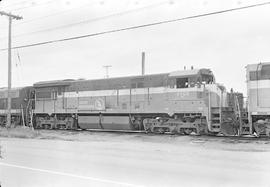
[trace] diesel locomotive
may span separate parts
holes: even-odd
[[[33,119],[34,128],[55,129],[88,129],[111,130],[140,131],[164,133],[191,134],[207,134],[211,133],[235,134],[239,133],[239,120],[243,106],[243,98],[242,94],[226,91],[225,87],[215,82],[215,77],[210,69],[192,69],[160,74],[103,79],[89,80],[75,80],[69,79],[65,80],[36,82],[32,87],[24,88],[28,93],[23,100],[19,101],[24,103],[22,112],[17,116],[32,114],[32,118],[28,117],[26,121]]]
[[[54,81],[44,81],[35,83],[32,87],[18,88],[16,113],[12,114],[13,118],[19,123],[24,122],[27,126],[31,121],[35,128],[50,129],[84,129],[128,131],[141,131],[159,133],[190,134],[216,134],[221,133],[225,135],[247,134],[252,131],[253,126],[248,125],[246,112],[243,106],[243,94],[231,91],[227,91],[223,85],[216,83],[214,75],[210,69],[194,69],[158,74],[89,80],[78,79],[80,80],[69,79]],[[5,109],[6,105],[0,105],[3,109],[2,113],[1,124],[4,124]],[[6,103],[6,95],[2,94],[2,100]]]
[[[258,64],[253,64],[247,65],[246,69],[247,73],[247,84],[248,106],[248,112],[249,124],[251,132],[252,134],[252,128],[258,135],[262,134],[266,134],[270,137],[270,63],[260,63]]]
[[[31,112],[32,105],[31,98],[34,98],[32,87],[22,87],[20,88],[13,88],[10,93],[11,97],[11,121],[13,125],[14,126],[23,124],[28,125],[30,120],[28,113],[30,110]],[[4,126],[6,125],[7,105],[7,88],[0,88],[0,126]]]

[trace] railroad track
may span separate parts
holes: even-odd
[[[148,133],[145,131],[140,131],[122,130],[110,130],[92,129],[74,129],[72,130],[68,130],[70,132],[85,132],[110,133],[115,133],[124,134],[122,133],[129,134],[142,134],[148,136],[176,136],[174,137],[181,136],[188,136],[196,138],[205,138],[224,139],[243,140],[260,140],[264,141],[266,140],[270,140],[270,137],[264,135],[258,136],[260,137],[253,135],[244,135],[240,136],[236,135],[234,136],[216,135],[198,135],[194,134],[188,135],[175,134],[169,133],[161,133],[163,134],[157,133]],[[37,130],[44,131],[50,131],[67,132],[67,130],[62,129],[39,129]]]

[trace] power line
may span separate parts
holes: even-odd
[[[18,37],[35,34],[38,33],[46,32],[51,31],[57,30],[65,28],[72,27],[78,25],[85,24],[89,23],[106,19],[118,16],[122,16],[123,15],[140,11],[155,7],[159,6],[166,3],[166,4],[170,2],[168,1],[164,1],[162,2],[156,3],[143,7],[138,8],[125,11],[120,12],[107,15],[90,19],[88,19],[78,22],[64,25],[52,28],[45,29],[31,32],[15,35],[12,37]]]
[[[220,14],[236,11],[246,9],[262,6],[269,5],[270,3],[270,2],[266,2],[264,3],[256,4],[252,5],[235,8],[218,11],[202,14],[185,17],[156,22],[140,25],[128,27],[117,29],[111,30],[95,33],[84,35],[66,38],[53,40],[42,42],[35,43],[17,46],[12,48],[13,49],[25,48],[55,43],[73,40],[84,38],[92,37],[101,35],[119,32],[124,31],[131,30],[148,27],[165,24],[170,23],[187,20],[192,19]],[[3,51],[7,50],[7,48],[2,48],[1,51]]]

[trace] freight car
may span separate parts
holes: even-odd
[[[247,65],[246,70],[247,74],[247,85],[248,103],[249,119],[250,133],[256,132],[257,135],[264,134],[270,136],[270,63],[261,63],[257,64],[253,64]]]
[[[28,125],[29,120],[30,121],[28,113],[30,108],[32,107],[32,103],[30,101],[32,91],[32,87],[23,87],[19,88],[13,88],[11,91],[11,125],[14,126],[24,124]],[[4,126],[6,125],[7,105],[7,88],[0,88],[0,126]]]
[[[212,133],[236,134],[238,130],[236,120],[238,117],[236,111],[240,110],[238,98],[233,92],[229,93],[225,90],[225,87],[215,82],[215,77],[210,69],[193,69],[160,74],[114,78],[91,80],[74,80],[70,79],[55,81],[45,81],[36,83],[32,86],[35,91],[35,107],[34,112],[36,128],[57,129],[90,129],[119,130],[157,132],[162,133],[168,132],[173,133],[186,134],[197,133],[195,134]]]

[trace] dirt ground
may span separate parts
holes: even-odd
[[[3,186],[108,186],[270,186],[269,182],[270,170],[270,139],[244,138],[233,138],[198,136],[154,135],[153,134],[93,132],[83,131],[58,131],[42,130],[37,132],[30,138],[12,138],[7,136],[0,138],[1,151],[2,159],[0,159],[0,181]]]

